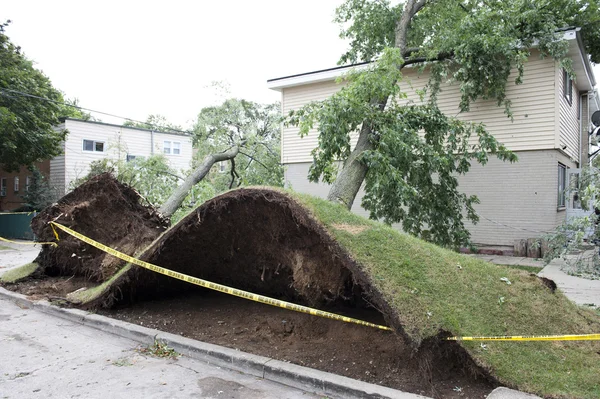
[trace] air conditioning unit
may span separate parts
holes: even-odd
[[[2,188],[0,190],[0,197],[5,197],[6,195],[6,191],[7,193],[6,187]]]

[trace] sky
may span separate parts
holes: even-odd
[[[68,98],[78,98],[80,106],[137,120],[145,120],[149,114],[160,114],[185,128],[190,128],[200,109],[223,101],[227,96],[242,98],[262,103],[280,101],[280,93],[266,88],[267,79],[333,67],[348,45],[339,38],[339,28],[333,21],[335,9],[343,0],[326,0],[184,1],[180,0],[162,1],[68,1],[62,0],[48,1],[34,0],[3,2],[0,20],[11,19],[12,23],[7,29],[7,34],[36,64]],[[229,89],[228,95],[210,85],[216,81],[225,82]],[[95,114],[104,122],[119,123],[123,120]],[[595,73],[600,81],[600,67],[595,66]]]
[[[267,89],[266,80],[335,66],[346,45],[339,37],[339,28],[333,21],[335,9],[342,0],[326,0],[280,1],[274,0],[236,1],[62,1],[3,1],[0,19],[13,21],[5,32],[35,63],[68,98],[78,98],[80,106],[138,120],[145,120],[149,114],[162,114],[172,122],[189,129],[202,107],[217,104],[225,98],[223,91],[210,87],[213,81],[223,81],[229,86],[229,96],[265,103],[280,101],[280,93]],[[96,115],[105,122],[122,123],[119,119]]]

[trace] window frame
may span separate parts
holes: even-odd
[[[570,106],[572,106],[573,98],[573,81],[566,71],[566,69],[563,69],[563,96],[567,101]]]
[[[7,179],[6,177],[2,177],[1,179],[0,177],[0,197],[5,197],[7,194]]]
[[[15,193],[18,193],[20,188],[20,180],[19,176],[15,176],[14,179],[13,188]]]
[[[32,176],[26,176],[26,180],[25,191],[28,192],[31,184]]]
[[[181,155],[181,142],[179,141],[167,140],[163,140],[163,154],[168,155],[173,155],[177,156]]]
[[[104,153],[105,151],[105,141],[95,140],[86,139],[82,139],[82,151],[88,153]],[[87,141],[92,143],[92,150],[87,150],[85,145]],[[100,151],[97,150],[97,145],[99,144],[103,145],[102,146],[102,150]]]
[[[567,170],[568,170],[567,166],[559,162],[558,165],[558,180],[557,184],[558,188],[557,195],[557,210],[561,210],[566,208],[566,186]],[[561,188],[561,183],[562,185],[562,191]]]

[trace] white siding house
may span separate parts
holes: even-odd
[[[570,203],[563,195],[565,168],[575,169],[588,164],[588,145],[589,115],[600,107],[594,87],[596,83],[577,28],[564,33],[576,75],[576,81],[568,81],[564,72],[553,59],[541,58],[538,52],[534,51],[525,66],[523,84],[515,85],[510,77],[506,95],[511,101],[515,121],[510,121],[495,101],[476,101],[469,111],[458,115],[460,119],[484,123],[489,131],[520,158],[515,164],[501,162],[494,158],[484,167],[474,164],[470,172],[459,178],[460,189],[465,193],[478,195],[482,203],[475,207],[481,219],[477,226],[469,225],[473,241],[478,244],[512,246],[515,240],[536,237],[552,229],[565,219],[566,211]],[[363,68],[363,65],[335,68],[269,80],[267,86],[282,93],[282,110],[285,114],[312,101],[325,99],[340,89],[344,83],[336,83],[336,79],[352,68]],[[311,151],[317,146],[318,131],[312,131],[302,139],[298,134],[298,127],[282,127],[282,161],[286,166],[285,182],[296,191],[325,196],[329,190],[326,185],[307,182],[307,174],[312,161]],[[408,101],[420,102],[416,90],[422,88],[429,80],[428,71],[418,72],[416,68],[405,68],[400,86],[408,95]],[[439,96],[439,106],[447,114],[457,115],[460,95],[458,85],[445,85]],[[354,203],[353,212],[369,215],[360,206],[362,190]]]
[[[89,171],[91,162],[107,158],[126,160],[130,160],[136,157],[146,157],[156,154],[164,154],[168,160],[171,167],[179,172],[189,170],[192,157],[192,142],[191,136],[183,134],[158,132],[150,130],[110,124],[99,122],[85,121],[67,118],[61,125],[57,126],[58,129],[67,129],[68,134],[63,146],[64,154],[50,160],[50,180],[52,185],[59,189],[61,193],[66,193],[69,189],[71,182],[86,175]]]

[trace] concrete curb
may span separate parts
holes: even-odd
[[[0,297],[11,300],[23,308],[30,308],[74,322],[127,338],[145,345],[151,345],[158,337],[178,352],[195,360],[241,372],[321,395],[332,395],[347,398],[426,399],[426,397],[356,380],[349,378],[265,357],[246,353],[232,349],[199,341],[117,320],[76,309],[59,308],[46,301],[32,301],[25,296],[0,287]]]

